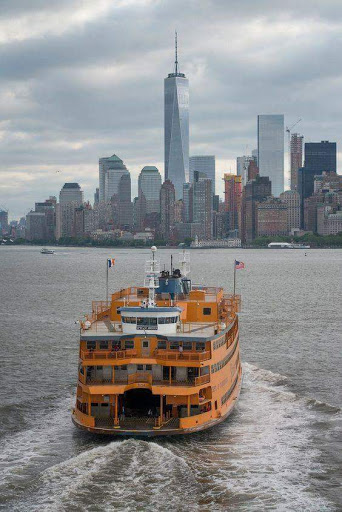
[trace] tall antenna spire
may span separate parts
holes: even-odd
[[[178,72],[178,56],[177,39],[177,31],[175,31],[175,73],[177,76]]]

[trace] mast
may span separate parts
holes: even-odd
[[[151,259],[146,262],[146,270],[145,285],[149,290],[149,299],[146,307],[156,307],[155,298],[155,289],[159,287],[159,281],[158,277],[160,269],[159,268],[159,261],[155,257],[155,253],[157,250],[156,246],[151,246]]]
[[[177,36],[177,31],[175,31],[175,75],[179,74],[178,73],[178,53]]]

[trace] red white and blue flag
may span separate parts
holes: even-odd
[[[245,264],[243,262],[235,260],[235,269],[243,269],[245,268]]]
[[[108,268],[112,268],[110,267],[114,266],[115,262],[115,260],[116,259],[112,258],[107,260]]]

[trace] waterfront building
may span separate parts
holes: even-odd
[[[175,188],[173,184],[170,180],[166,180],[161,187],[160,192],[160,232],[162,237],[166,242],[172,238],[174,223],[175,225]]]
[[[322,174],[323,171],[328,171],[336,173],[336,142],[322,141],[320,142],[315,142],[305,143],[305,160],[304,167],[310,171],[314,171],[317,175]]]
[[[40,212],[30,211],[26,216],[26,225],[25,238],[30,241],[38,240],[42,240],[42,241],[46,239],[46,217],[44,212]]]
[[[176,200],[181,199],[183,191],[183,184],[189,182],[189,83],[184,74],[179,72],[178,66],[177,45],[177,39],[176,42],[175,71],[169,74],[164,81],[164,143],[165,165],[165,180],[169,180],[174,184],[176,193]]]
[[[317,206],[317,233],[324,236],[329,235],[335,235],[342,232],[342,210],[340,206],[324,205],[325,204]]]
[[[227,227],[227,231],[236,230],[240,231],[241,227],[241,206],[242,184],[242,177],[240,176],[228,173],[225,173],[223,178],[224,182],[225,206],[225,210],[227,213],[227,219],[228,223]]]
[[[56,211],[56,238],[65,237],[72,237],[74,232],[74,211],[83,204],[83,191],[78,183],[65,183],[60,191],[58,208]]]
[[[44,202],[35,202],[35,212],[43,213],[45,216],[45,232],[44,239],[48,240],[52,240],[55,238],[56,222],[56,198],[52,196]]]
[[[256,179],[248,182],[244,188],[242,198],[243,198],[242,207],[242,239],[247,242],[251,241],[256,237],[257,231],[256,204],[266,199],[271,195],[271,182],[269,178],[257,175]]]
[[[304,208],[305,200],[313,195],[314,191],[314,184],[315,176],[322,174],[322,170],[320,171],[313,169],[311,169],[304,167],[298,169],[297,176],[297,189],[300,196],[300,227],[304,229]]]
[[[141,192],[139,196],[134,199],[133,206],[133,225],[135,230],[142,230],[145,228],[146,210],[146,199],[143,193]]]
[[[284,115],[258,115],[258,161],[259,173],[261,177],[269,177],[272,185],[272,194],[277,197],[284,191]]]
[[[300,229],[300,198],[299,193],[295,190],[288,190],[279,195],[282,202],[286,204],[287,208],[287,229],[289,234],[293,229]]]
[[[215,155],[198,155],[196,156],[191,156],[189,160],[189,179],[191,183],[194,182],[194,176],[195,170],[199,172],[208,179],[212,180],[212,193],[215,194]]]
[[[256,226],[257,236],[283,236],[288,235],[287,205],[278,198],[270,197],[265,200],[256,204]]]
[[[187,239],[195,239],[196,235],[199,239],[203,239],[204,233],[203,227],[200,223],[190,222],[185,222],[183,223],[177,223],[174,228],[175,238],[178,241],[184,241]]]
[[[254,156],[248,155],[242,155],[244,156],[237,157],[237,175],[241,177],[241,180],[242,186],[245,186],[248,180],[249,180],[248,175],[249,164],[252,162],[256,163],[256,159]]]
[[[119,195],[120,189],[124,191],[126,200],[131,200],[131,185],[130,174],[126,167],[121,160],[117,159],[115,168],[110,168],[106,171],[105,180],[105,201],[109,201],[113,195]],[[124,185],[120,184],[123,180]]]
[[[0,208],[0,234],[5,233],[7,232],[8,228],[8,211]]]
[[[303,166],[303,136],[297,133],[291,134],[290,147],[290,169],[291,189],[296,191],[298,187],[297,181],[298,175],[298,169]]]
[[[191,220],[192,222],[201,224],[203,228],[203,239],[211,239],[213,231],[212,219],[213,205],[212,184],[210,179],[203,178],[199,172],[195,171],[194,182],[191,186],[190,202],[191,216]]]
[[[77,237],[89,236],[98,229],[99,225],[99,211],[92,208],[89,202],[75,209],[74,216],[74,236]]]
[[[138,195],[144,194],[146,201],[146,214],[159,213],[160,209],[160,192],[162,180],[158,169],[154,166],[145,166],[141,171],[138,178]]]
[[[181,222],[183,221],[184,207],[183,200],[181,199],[177,201],[175,201],[174,216],[174,222],[176,223]]]

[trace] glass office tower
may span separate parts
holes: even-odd
[[[195,171],[206,174],[206,177],[212,181],[213,194],[215,194],[215,155],[201,155],[199,156],[191,156],[189,159],[189,181],[192,183],[194,180],[194,175]]]
[[[258,164],[260,176],[268,176],[272,185],[272,194],[277,197],[284,191],[284,115],[258,115]]]
[[[176,44],[176,49],[175,72],[168,75],[164,82],[164,141],[165,163],[165,180],[169,180],[174,184],[177,200],[182,198],[183,184],[189,181],[189,84],[188,80],[183,73],[178,73],[177,48]]]

